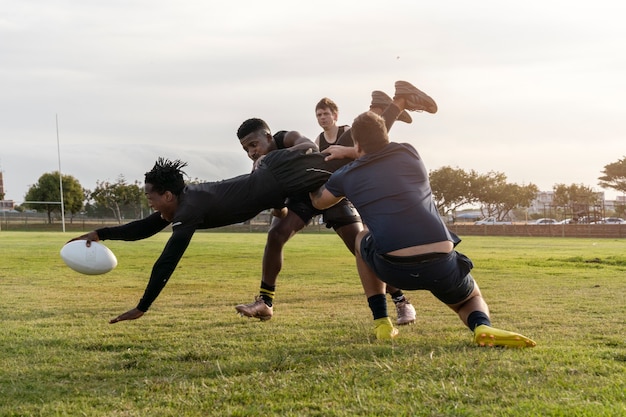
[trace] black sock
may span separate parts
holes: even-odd
[[[272,307],[275,294],[275,285],[269,285],[262,281],[261,283],[260,290],[260,295],[264,302],[270,307]]]
[[[399,289],[392,293],[390,293],[390,297],[391,296],[393,302],[396,304],[405,300],[405,297],[402,290]]]
[[[481,311],[473,311],[468,317],[467,321],[469,329],[472,331],[478,326],[483,325],[491,326],[490,320],[487,314]]]
[[[373,315],[374,320],[381,318],[388,317],[386,299],[384,294],[377,294],[368,298],[368,303]]]

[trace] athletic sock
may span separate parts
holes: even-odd
[[[267,306],[272,307],[273,303],[273,300],[275,296],[275,285],[269,285],[262,281],[261,283],[260,290],[260,295]]]
[[[490,320],[487,314],[481,311],[473,311],[468,317],[467,321],[469,329],[472,331],[478,326],[483,325],[491,326]]]
[[[399,289],[393,293],[390,294],[391,297],[394,304],[397,304],[406,300],[405,295],[404,297],[403,291]]]
[[[367,298],[368,303],[373,315],[374,320],[381,318],[388,317],[386,299],[384,294],[377,294]]]

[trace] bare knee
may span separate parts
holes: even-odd
[[[282,247],[288,240],[305,226],[304,221],[294,214],[290,212],[285,218],[278,218],[274,220],[268,232],[267,239],[267,245],[274,246]]]
[[[479,286],[475,284],[473,289],[469,296],[463,300],[457,303],[453,304],[447,304],[452,310],[458,313],[465,307],[469,305],[479,303],[483,304],[484,302],[481,291],[480,292]]]

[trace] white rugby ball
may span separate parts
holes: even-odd
[[[106,273],[117,267],[117,259],[111,250],[104,245],[98,242],[92,241],[88,248],[86,244],[86,240],[78,240],[69,242],[63,246],[60,252],[60,256],[68,267],[80,273],[88,275],[97,275]]]

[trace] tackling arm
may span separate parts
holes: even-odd
[[[334,205],[343,199],[343,196],[337,197],[335,196],[323,186],[322,186],[317,190],[309,193],[311,201],[314,207],[320,210],[326,209]]]
[[[285,148],[290,150],[311,149],[315,151],[319,150],[318,146],[312,141],[301,134],[297,131],[289,131],[284,135],[283,143]]]
[[[349,159],[353,160],[358,157],[357,152],[355,147],[338,145],[331,145],[322,152],[323,154],[327,155],[325,159],[327,161],[338,159]]]

